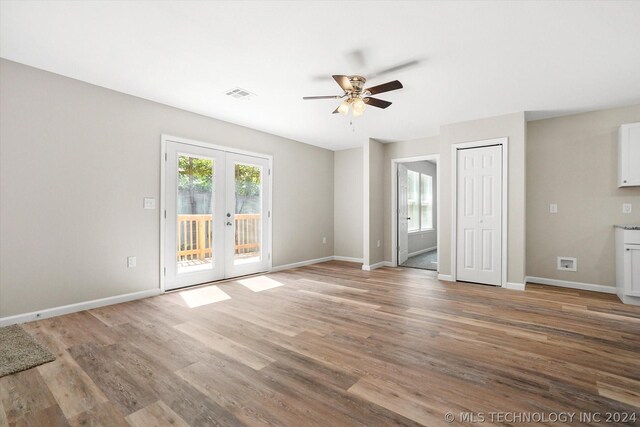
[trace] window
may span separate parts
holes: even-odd
[[[408,232],[414,232],[433,229],[433,177],[425,174],[409,170],[408,173],[408,186],[407,191],[409,220],[408,221]]]

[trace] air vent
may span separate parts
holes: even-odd
[[[256,96],[255,94],[250,92],[250,91],[237,87],[226,92],[226,95],[237,99],[246,100],[251,99],[251,98]]]

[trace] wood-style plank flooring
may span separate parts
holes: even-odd
[[[82,312],[27,324],[23,327],[58,355],[57,361],[0,379],[0,425],[143,426],[237,426],[246,425],[323,426],[452,425],[443,418],[447,412],[537,412],[617,412],[640,412],[640,307],[622,305],[615,296],[535,285],[522,292],[471,284],[439,282],[424,270],[383,268],[369,273],[350,263],[330,262]]]

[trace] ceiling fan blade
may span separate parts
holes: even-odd
[[[350,82],[348,76],[340,75],[333,75],[332,77],[345,92],[348,92],[353,91],[353,87]]]
[[[370,97],[366,97],[362,100],[368,105],[369,105],[383,109],[384,109],[391,105],[392,104],[391,102],[375,98]]]
[[[380,93],[391,91],[403,88],[403,85],[397,80],[395,80],[390,82],[369,88],[365,89],[370,95],[374,95]]]
[[[340,107],[337,107],[332,113],[332,114],[336,114],[339,113],[338,108]]]
[[[339,99],[342,97],[338,95],[334,95],[336,96],[311,96],[303,97],[303,100],[326,99]]]
[[[385,69],[383,69],[373,73],[368,73],[368,78],[371,79],[386,74],[398,71],[402,69],[411,67],[420,64],[421,60],[411,60]]]

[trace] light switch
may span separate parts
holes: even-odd
[[[136,261],[137,261],[135,256],[130,256],[128,257],[127,258],[127,266],[128,268],[132,268],[136,267]]]
[[[549,205],[549,212],[554,214],[558,212],[558,208],[557,204],[554,203]]]
[[[322,242],[324,244],[328,243],[327,242],[327,241],[326,237],[323,237]]]
[[[623,203],[622,208],[622,213],[623,213],[627,214],[632,213],[632,204],[630,203]]]
[[[143,205],[144,209],[155,209],[156,207],[156,202],[155,198],[144,198],[144,202]]]

